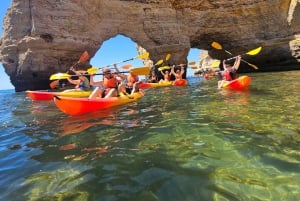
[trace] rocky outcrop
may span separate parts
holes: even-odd
[[[221,59],[228,57],[224,51],[216,50],[209,45],[213,40],[222,44],[225,49],[235,54],[239,54],[259,46],[263,46],[263,51],[255,57],[243,57],[248,61],[257,64],[262,71],[271,70],[277,70],[276,66],[299,69],[300,55],[300,4],[298,0],[235,0],[231,1],[221,0],[103,0],[55,0],[51,1],[37,0],[12,0],[12,4],[4,19],[3,34],[1,41],[1,49],[0,58],[17,92],[29,89],[45,89],[49,87],[49,75],[60,71],[65,71],[78,60],[83,51],[87,49],[92,57],[101,46],[103,42],[121,33],[130,38],[148,51],[153,61],[160,59],[163,54],[172,53],[171,63],[186,63],[188,53],[191,48],[205,49],[212,58]],[[88,65],[88,61],[83,66]]]

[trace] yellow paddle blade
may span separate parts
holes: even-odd
[[[171,54],[167,54],[165,59],[166,61],[170,60],[171,56]]]
[[[219,66],[221,62],[218,60],[217,60],[213,62],[211,66],[214,67],[218,67]]]
[[[194,61],[187,63],[190,65],[195,65],[197,63]]]
[[[220,50],[222,49],[222,45],[217,42],[212,42],[211,45],[213,48]]]
[[[58,74],[54,74],[50,76],[49,80],[64,79],[70,78],[72,76],[66,73],[56,73]]]
[[[97,73],[99,69],[95,67],[90,67],[92,68],[87,69],[88,74],[93,74]]]
[[[249,55],[253,55],[251,56],[256,55],[262,50],[262,49],[261,45],[260,47],[257,48],[249,51],[245,54]]]
[[[163,67],[159,67],[158,70],[160,71],[168,69],[170,69],[170,66],[161,66]]]
[[[136,58],[143,59],[148,59],[149,57],[149,53],[147,52],[144,53],[137,56],[136,57]]]
[[[158,60],[155,64],[156,65],[161,65],[163,62],[163,60],[162,59]]]
[[[135,68],[130,70],[129,72],[136,75],[149,75],[150,73],[150,68],[148,67],[141,67],[139,68]]]

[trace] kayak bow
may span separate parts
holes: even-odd
[[[136,101],[144,96],[144,94],[141,90],[140,92],[137,92],[132,95],[125,95],[121,94],[119,97],[101,98],[90,99],[88,98],[74,98],[70,97],[54,96],[54,102],[59,109],[66,114],[74,116],[74,115],[78,115],[99,110],[125,104]]]
[[[75,97],[88,97],[91,93],[91,91],[64,91],[60,92],[42,91],[35,91],[27,90],[26,92],[27,96],[33,100],[52,100],[54,96],[58,96]]]
[[[247,89],[251,82],[251,78],[248,76],[242,76],[234,80],[223,83],[222,88],[234,90],[243,90]]]

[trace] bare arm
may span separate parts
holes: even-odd
[[[184,74],[185,70],[184,71],[184,66],[181,66],[181,70],[180,75],[182,76]]]
[[[74,80],[69,78],[67,78],[68,82],[72,84],[77,85],[78,84],[78,80]]]
[[[241,60],[241,56],[240,55],[236,57],[235,64],[234,62],[233,68],[237,71],[240,65]]]
[[[176,75],[174,71],[174,66],[175,66],[174,64],[171,68],[170,74],[173,74],[175,76]]]
[[[124,74],[120,73],[119,69],[117,68],[117,64],[114,64],[114,67],[117,74],[123,81],[124,79],[125,81],[126,77]]]
[[[103,85],[103,81],[94,81],[94,75],[91,75],[90,78],[90,85],[94,86],[98,86]]]

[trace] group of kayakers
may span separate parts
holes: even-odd
[[[139,77],[131,73],[130,72],[127,76],[120,72],[115,63],[114,65],[115,72],[112,72],[110,68],[106,67],[102,68],[103,75],[103,79],[98,81],[94,81],[95,74],[90,74],[90,81],[86,76],[86,71],[76,70],[73,67],[69,69],[78,76],[78,79],[67,78],[68,82],[76,86],[72,89],[64,90],[67,91],[86,91],[93,90],[89,98],[91,99],[99,97],[102,98],[117,97],[121,92],[125,95],[133,94],[135,92],[139,91]]]
[[[121,92],[125,95],[132,94],[139,91],[139,85],[140,81],[138,76],[130,72],[127,76],[120,72],[115,63],[114,68],[115,72],[112,72],[110,68],[106,67],[102,68],[103,75],[103,79],[98,81],[94,80],[95,75],[91,74],[89,80],[86,76],[86,71],[80,70],[75,70],[73,67],[69,69],[74,72],[79,78],[75,80],[67,77],[68,82],[75,85],[74,89],[69,89],[64,91],[86,91],[93,90],[89,98],[91,99],[99,97],[102,98],[117,97]],[[218,82],[218,88],[222,88],[222,85],[227,82],[231,81],[237,78],[237,71],[240,65],[241,60],[241,56],[238,56],[233,59],[235,59],[234,63],[229,60],[223,60],[222,64],[223,66],[223,70],[219,70],[213,73],[221,78]],[[183,75],[185,71],[183,63],[177,69],[176,65],[172,65],[169,69],[159,70],[161,74],[162,78],[159,80],[155,70],[153,68],[147,81],[151,83],[170,82],[172,74],[175,78],[175,80],[183,80]]]
[[[152,83],[156,83],[165,81],[166,82],[170,82],[171,80],[171,78],[172,74],[175,78],[175,82],[177,80],[181,80],[183,79],[183,75],[185,71],[184,68],[184,64],[181,64],[179,65],[180,69],[175,69],[176,65],[173,65],[169,68],[171,69],[169,72],[169,69],[165,70],[159,70],[162,76],[162,79],[159,79],[156,73],[155,69],[152,69],[151,74],[148,79],[148,82]]]
[[[216,75],[219,79],[218,84],[218,88],[220,89],[226,83],[234,80],[238,78],[237,71],[239,69],[241,61],[241,55],[237,56],[228,60],[223,60],[223,62],[219,64],[219,69],[212,68],[201,69],[201,71],[198,71],[197,74],[199,74],[207,79],[211,78],[212,77],[216,77]]]

